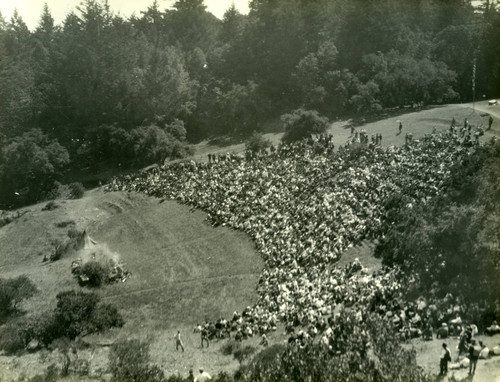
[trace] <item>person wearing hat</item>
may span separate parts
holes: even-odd
[[[199,372],[200,374],[195,377],[194,382],[205,382],[211,380],[211,376],[206,372],[205,372],[203,368],[199,368]]]

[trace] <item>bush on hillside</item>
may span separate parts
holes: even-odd
[[[89,279],[84,284],[93,287],[99,287],[103,284],[107,282],[108,278],[108,272],[106,267],[100,263],[96,261],[89,261],[82,265],[80,270],[80,274],[85,276]],[[79,278],[81,284],[82,283],[82,278]]]
[[[19,328],[17,323],[11,322],[5,325],[0,326],[0,350],[4,351],[6,355],[12,355],[24,350],[26,345],[23,334],[22,330]]]
[[[162,382],[166,380],[162,370],[157,366],[150,366],[149,344],[143,341],[133,339],[131,340],[120,340],[114,343],[109,354],[109,365],[112,376],[112,381],[121,382]]]
[[[31,210],[25,209],[27,210],[18,210],[14,212],[4,211],[0,210],[0,228],[18,219],[22,216],[30,211]]]
[[[250,345],[246,345],[246,346],[238,348],[239,349],[234,350],[233,356],[240,364],[247,359],[251,357],[250,356],[256,352],[256,348]]]
[[[62,330],[69,338],[73,339],[79,334],[89,332],[89,324],[93,312],[97,305],[99,298],[95,293],[86,293],[78,291],[67,291],[59,293],[56,297],[57,299],[57,305],[55,311],[56,320],[60,325]]]
[[[67,236],[71,239],[75,239],[80,237],[84,235],[84,232],[79,230],[74,227],[71,227],[67,232]]]
[[[84,335],[96,332],[101,332],[113,326],[123,326],[123,320],[115,307],[108,305],[99,305],[99,297],[93,293],[87,293],[79,291],[68,291],[57,294],[57,305],[54,312],[56,321],[62,332],[66,336],[72,339],[79,335]]]
[[[0,333],[0,348],[10,355],[18,353],[24,350],[31,341],[37,341],[41,345],[48,346],[54,339],[62,336],[62,332],[58,325],[52,312],[45,312],[37,315],[12,321],[1,328]]]
[[[16,353],[23,350],[32,340],[37,341],[40,345],[49,346],[54,340],[64,337],[74,340],[78,336],[102,332],[112,327],[122,327],[124,322],[116,307],[109,304],[103,304],[99,302],[99,297],[92,293],[86,293],[79,291],[67,291],[57,294],[57,307],[52,311],[46,312],[27,318],[20,319],[7,325],[0,330],[0,348],[10,354]]]
[[[122,317],[119,313],[116,307],[110,304],[99,303],[96,307],[92,313],[90,321],[90,331],[99,333],[104,331],[112,327],[123,327],[124,321]]]
[[[74,225],[76,224],[74,220],[70,219],[71,220],[66,220],[54,223],[55,226],[59,228],[64,228],[70,225]]]
[[[265,151],[272,145],[269,139],[263,137],[262,133],[257,132],[253,132],[253,133],[246,142],[245,145],[245,150],[254,153],[264,152]]]
[[[241,348],[241,343],[234,340],[229,340],[223,344],[220,350],[222,354],[228,356],[228,355],[232,355],[237,349]]]
[[[320,134],[325,132],[328,126],[328,120],[326,117],[320,116],[317,111],[311,110],[297,109],[288,114],[285,114],[281,116],[285,131],[285,133],[281,140],[287,143],[294,142],[302,139],[309,138],[314,134]]]
[[[59,208],[59,204],[52,200],[53,201],[49,201],[42,209],[42,211],[51,211],[56,209]]]
[[[83,240],[84,236],[84,232],[73,227],[68,230],[67,234],[67,238],[56,238],[52,240],[52,251],[49,256],[49,261],[53,262],[58,260],[64,255],[80,249],[83,247],[84,242]]]
[[[61,337],[64,335],[62,326],[60,327],[55,315],[50,310],[49,312],[41,313],[27,320],[22,327],[24,339],[27,345],[33,339],[37,341],[42,345],[47,346],[51,344],[53,340]]]
[[[82,183],[78,182],[73,182],[75,183],[71,183],[68,185],[69,191],[69,198],[72,199],[78,199],[84,196],[85,188]]]
[[[38,291],[34,283],[25,275],[23,275],[13,279],[0,279],[0,323],[6,318],[14,312],[18,310],[18,305],[22,300],[30,298]]]

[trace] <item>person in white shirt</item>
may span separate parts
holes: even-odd
[[[205,372],[203,368],[200,368],[199,370],[200,374],[195,377],[194,382],[205,382],[211,380],[211,376],[206,372]]]
[[[184,349],[183,342],[182,342],[180,330],[179,329],[177,333],[174,337],[174,338],[176,342],[176,351],[178,351],[179,347],[183,350],[181,351],[184,352]]]

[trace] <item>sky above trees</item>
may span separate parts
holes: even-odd
[[[0,0],[0,12],[6,20],[9,20],[16,8],[20,15],[31,31],[35,28],[40,18],[44,3],[48,4],[51,13],[55,20],[56,24],[60,24],[67,14],[75,9],[82,1],[80,0]],[[129,17],[134,12],[139,17],[141,11],[145,11],[153,2],[153,0],[109,0],[112,11],[125,17]],[[236,8],[240,13],[247,14],[249,10],[248,0],[206,0],[205,3],[208,11],[220,19],[233,2]],[[158,0],[161,9],[172,7],[176,0]]]

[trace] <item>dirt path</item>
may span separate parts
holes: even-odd
[[[494,105],[488,105],[488,101],[482,101],[480,102],[476,102],[474,107],[476,111],[483,113],[487,113],[492,115],[494,117],[500,119],[500,104]],[[461,104],[461,106],[469,108],[470,108],[472,112],[473,107],[473,103],[468,103],[470,104]]]

